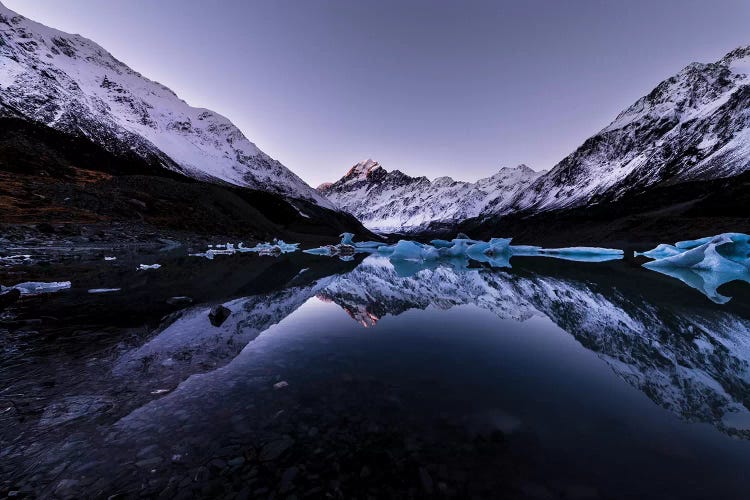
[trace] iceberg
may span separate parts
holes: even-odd
[[[352,233],[345,232],[340,235],[341,239],[342,237],[340,244],[354,246],[353,237],[354,239],[354,234]]]
[[[660,245],[643,255],[652,256],[656,259],[642,265],[644,267],[678,279],[699,291],[715,302],[724,304],[731,298],[719,294],[717,290],[720,286],[732,281],[744,281],[750,283],[750,235],[739,233],[724,233],[716,236],[678,242],[672,247],[668,245]]]
[[[624,258],[624,254],[623,250],[606,248],[590,247],[565,247],[567,248],[540,249],[540,255],[547,256],[568,260],[582,262],[603,262],[611,260],[616,260]]]
[[[97,294],[106,293],[117,292],[121,291],[121,288],[99,288],[97,289],[89,289],[88,292],[90,294]]]
[[[649,269],[667,267],[688,268],[741,274],[750,270],[750,236],[739,233],[725,233],[709,238],[703,238],[686,242],[678,242],[675,247],[684,251],[673,255],[660,258],[643,265]]]
[[[70,281],[65,281],[61,282],[25,282],[9,287],[0,286],[0,292],[5,292],[15,288],[20,291],[21,295],[35,295],[47,293],[57,292],[61,290],[68,289],[72,286]]]
[[[438,251],[433,246],[425,245],[409,240],[399,240],[393,247],[390,257],[391,260],[407,260],[414,261],[433,260],[439,257]]]
[[[497,256],[510,253],[510,246],[511,238],[493,238],[488,242],[475,243],[469,246],[466,251],[466,255],[474,260],[485,262],[488,257]]]
[[[112,261],[116,260],[116,257],[112,256],[105,256],[104,259],[106,261]]]
[[[524,256],[536,256],[556,258],[566,260],[580,262],[602,262],[624,258],[624,251],[619,249],[592,247],[577,247],[547,248],[522,245],[524,246],[509,246],[511,255]]]

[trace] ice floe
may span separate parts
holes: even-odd
[[[32,262],[31,255],[24,254],[22,255],[18,255],[0,256],[0,264],[7,264],[11,265],[28,264]]]
[[[62,290],[71,288],[71,281],[64,281],[62,282],[24,282],[9,287],[1,286],[0,284],[0,292],[5,292],[12,289],[18,289],[22,295],[35,295],[56,292]]]
[[[108,293],[117,292],[121,291],[121,288],[97,288],[95,289],[89,289],[88,292],[90,294],[97,294]]]
[[[159,264],[154,264],[148,265],[144,264],[140,264],[137,270],[153,270],[158,269],[162,266]]]
[[[716,236],[678,242],[673,245],[662,244],[651,250],[636,254],[656,259],[642,265],[647,268],[678,279],[704,294],[711,300],[718,303],[725,303],[731,299],[717,292],[720,286],[732,281],[744,281],[750,283],[750,236],[742,233],[723,233]]]

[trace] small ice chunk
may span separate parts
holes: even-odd
[[[676,255],[684,251],[673,245],[665,244],[659,244],[658,246],[650,250],[643,252],[635,252],[633,256],[643,256],[654,259],[659,259],[671,256]]]
[[[420,244],[413,241],[405,240],[400,240],[393,246],[393,250],[390,255],[391,260],[407,260],[418,261],[423,260],[423,246]]]
[[[346,232],[340,235],[341,239],[342,237],[340,244],[349,245],[353,246],[354,244],[353,239],[355,234]]]
[[[87,293],[94,294],[109,293],[113,292],[117,292],[121,291],[121,288],[97,288],[95,289],[89,289]]]
[[[137,270],[147,270],[158,269],[162,266],[159,264],[151,264],[153,265],[140,264]]]
[[[62,282],[25,282],[9,287],[4,287],[0,286],[0,292],[4,292],[14,288],[19,290],[22,295],[37,295],[39,294],[56,292],[62,290],[71,288],[71,281],[64,281]]]
[[[32,259],[31,260],[31,255],[9,255],[11,256],[0,257],[0,263],[7,263],[11,265],[24,264],[31,263]]]
[[[113,256],[105,256],[104,259],[106,261],[113,261],[117,259],[117,257]]]
[[[278,240],[277,245],[283,254],[284,253],[289,253],[296,252],[299,248],[300,243],[286,243],[282,240]]]

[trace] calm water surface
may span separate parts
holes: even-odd
[[[746,498],[750,487],[750,295],[746,287],[731,282],[720,290],[733,299],[721,306],[675,279],[642,269],[634,262],[582,263],[514,257],[512,269],[470,268],[463,262],[446,262],[426,268],[394,265],[378,256],[347,262],[297,254],[276,258],[238,255],[207,261],[178,253],[118,256],[118,261],[104,262],[101,254],[88,254],[3,268],[0,282],[72,280],[71,290],[24,299],[4,312],[0,321],[0,493],[40,497],[139,496],[261,498]],[[210,323],[208,312],[223,303],[232,313],[219,327]],[[160,270],[135,271],[138,263],[162,262]],[[192,305],[166,303],[171,296],[193,297]],[[89,295],[88,289],[115,287],[121,292]]]

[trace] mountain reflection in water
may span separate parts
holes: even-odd
[[[615,497],[639,496],[700,498],[707,492],[726,499],[747,485],[737,472],[750,456],[750,309],[742,288],[730,304],[718,305],[679,283],[625,261],[594,264],[514,257],[512,269],[471,268],[463,261],[394,266],[388,259],[373,255],[333,274],[298,268],[282,286],[222,302],[232,313],[218,328],[207,318],[214,300],[166,315],[159,326],[134,336],[134,327],[109,329],[121,342],[92,351],[38,354],[32,368],[9,342],[2,361],[8,377],[2,405],[2,475],[7,489],[27,487],[37,494],[124,493],[269,496],[273,493],[318,496],[394,495],[491,497],[501,492],[517,497]],[[55,379],[54,386],[34,384],[34,378]],[[644,474],[636,485],[628,474]],[[68,307],[81,308],[72,297]]]

